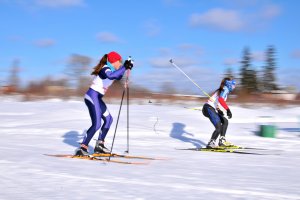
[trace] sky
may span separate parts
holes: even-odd
[[[300,19],[300,1],[290,0],[212,0],[208,1],[190,0],[153,0],[149,1],[121,0],[109,1],[79,0],[0,0],[0,84],[5,86],[12,65],[17,59],[20,67],[20,78],[24,84],[31,80],[39,80],[48,76],[54,79],[64,77],[70,57],[74,53],[92,58],[91,67],[84,73],[89,74],[104,54],[113,51],[118,51],[124,59],[131,55],[135,61],[130,80],[133,85],[157,91],[167,87],[176,89],[183,92],[202,94],[195,86],[174,67],[169,63],[170,58],[200,86],[207,92],[218,87],[225,71],[230,67],[235,74],[239,74],[242,53],[245,48],[249,48],[253,60],[252,67],[260,72],[265,64],[265,51],[271,45],[275,48],[277,65],[276,74],[277,83],[281,86],[292,86],[300,90],[299,76],[300,68],[300,27],[297,19]]]

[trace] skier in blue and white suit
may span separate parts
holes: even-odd
[[[224,78],[221,83],[220,86],[213,94],[204,105],[202,111],[204,116],[210,119],[215,128],[215,131],[214,131],[208,144],[207,143],[207,148],[213,148],[217,147],[216,142],[216,141],[220,134],[219,142],[219,146],[231,146],[232,144],[226,141],[225,137],[228,125],[228,121],[224,116],[224,112],[220,109],[219,105],[220,105],[226,110],[228,118],[232,118],[232,114],[231,111],[226,103],[227,98],[230,92],[232,92],[235,87],[236,83],[235,80],[231,80],[230,78]]]
[[[112,123],[113,119],[107,108],[107,107],[102,98],[105,94],[107,90],[114,80],[120,80],[124,74],[127,69],[132,70],[133,64],[128,60],[125,61],[124,65],[122,65],[122,57],[118,53],[114,51],[104,55],[101,59],[99,63],[91,74],[95,76],[91,85],[85,95],[85,103],[88,108],[92,123],[91,127],[87,131],[85,136],[79,148],[76,150],[75,155],[88,155],[88,145],[91,140],[96,132],[100,130],[99,136],[94,149],[94,153],[108,153],[105,150],[104,141]],[[103,120],[103,124],[101,127],[101,118]]]

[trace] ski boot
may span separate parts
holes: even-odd
[[[87,151],[87,146],[83,144],[82,143],[78,149],[77,148],[75,152],[75,156],[89,156],[88,149]]]
[[[96,144],[94,150],[94,154],[110,154],[110,152],[104,145],[104,141],[98,140],[97,139]]]
[[[222,147],[234,147],[235,145],[227,141],[226,142],[225,136],[221,136],[219,140],[219,146]]]
[[[206,147],[207,148],[211,149],[216,148],[217,148],[217,145],[215,144],[215,140],[211,139],[208,143]]]

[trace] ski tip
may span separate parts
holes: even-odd
[[[44,154],[42,155],[53,157],[63,157],[70,158],[75,157],[75,155],[67,154]]]
[[[109,163],[116,163],[128,165],[149,165],[150,162],[145,162],[147,161],[143,162],[130,161],[116,160],[103,160]]]

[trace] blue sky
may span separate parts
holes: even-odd
[[[0,0],[0,83],[5,84],[11,66],[14,60],[19,60],[21,69],[20,76],[24,83],[30,80],[37,80],[49,75],[53,78],[58,78],[63,76],[69,59],[72,54],[78,54],[90,57],[93,61],[87,74],[103,55],[111,51],[116,51],[126,58],[129,54],[135,58],[135,64],[131,79],[132,84],[155,90],[168,86],[174,87],[181,91],[186,91],[197,94],[202,93],[195,87],[168,62],[170,58],[197,82],[204,89],[209,91],[218,86],[223,73],[229,65],[238,74],[243,49],[248,46],[253,56],[253,67],[259,71],[264,64],[264,53],[269,45],[273,45],[276,50],[277,68],[276,72],[277,82],[282,86],[295,86],[299,92],[300,86],[299,80],[300,64],[300,29],[298,23],[300,16],[300,1],[288,0],[215,0],[206,1],[192,0],[154,0],[148,1],[124,0],[107,1],[81,0]]]

